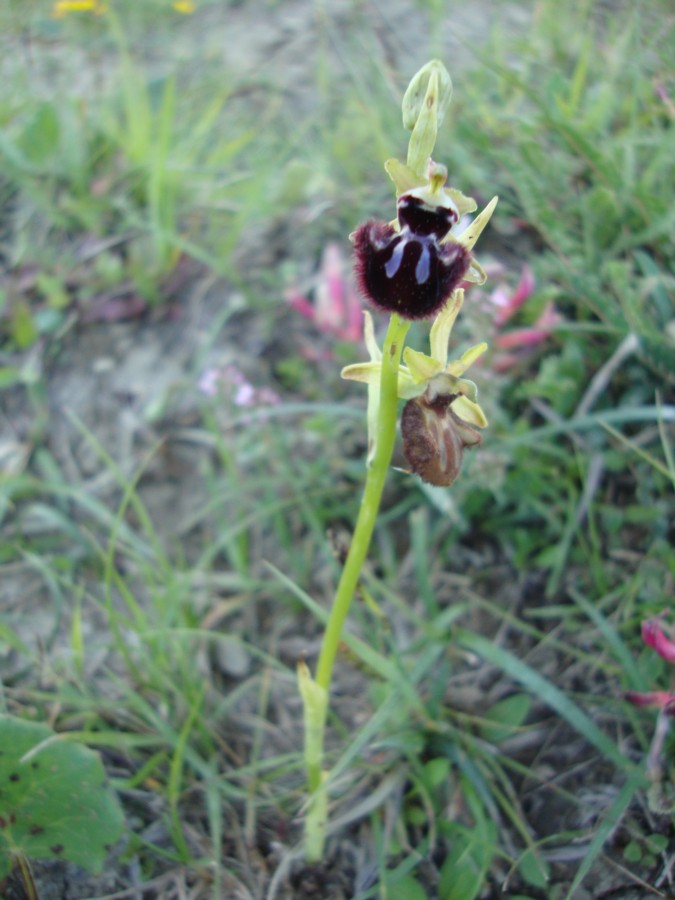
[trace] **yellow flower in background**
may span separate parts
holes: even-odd
[[[92,12],[99,15],[104,13],[107,8],[106,4],[100,0],[56,0],[52,10],[52,16],[55,18],[63,18],[68,14],[74,12]],[[191,0],[173,0],[172,7],[176,12],[187,15],[196,12],[196,4]]]
[[[99,15],[105,12],[107,7],[101,0],[57,0],[53,7],[52,14],[53,18],[64,18],[68,13],[75,12],[92,12]]]

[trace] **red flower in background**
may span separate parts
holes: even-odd
[[[501,327],[519,310],[534,291],[535,283],[534,275],[529,266],[523,266],[520,281],[511,295],[506,286],[502,284],[495,288],[490,297],[491,303],[499,309],[494,316],[494,322],[497,327]]]
[[[311,299],[296,286],[291,287],[286,293],[286,298],[293,309],[312,321],[320,332],[347,342],[360,342],[363,335],[363,323],[362,302],[355,288],[351,275],[351,261],[346,260],[339,246],[335,243],[328,243],[324,249],[318,274],[310,287]]]
[[[675,642],[667,636],[662,628],[658,618],[643,621],[641,631],[643,640],[646,644],[657,652],[662,658],[671,663],[675,663]]]
[[[675,692],[660,691],[650,692],[636,692],[628,691],[624,693],[624,698],[636,706],[641,707],[657,708],[665,710],[668,715],[675,715]]]
[[[648,805],[652,811],[661,814],[672,814],[675,810],[675,799],[673,795],[672,756],[668,751],[666,742],[675,716],[675,691],[636,692],[630,691],[624,693],[624,698],[636,706],[655,708],[659,710],[654,733],[646,760],[646,773],[650,786],[647,792]],[[643,622],[641,630],[643,641],[668,662],[675,663],[675,640],[662,628],[660,616]]]
[[[527,265],[522,268],[520,281],[511,293],[505,284],[499,285],[489,296],[490,305],[497,308],[493,315],[493,321],[498,331],[492,342],[496,348],[504,352],[495,354],[492,364],[494,369],[499,372],[504,372],[526,359],[536,348],[549,338],[555,327],[563,319],[550,301],[532,326],[501,330],[517,313],[532,295],[536,284],[533,273]]]
[[[675,642],[665,632],[661,625],[659,617],[643,621],[641,629],[642,638],[645,644],[656,651],[662,658],[671,663],[675,663]],[[675,691],[634,692],[630,690],[623,695],[627,700],[636,706],[658,708],[671,716],[675,716]]]

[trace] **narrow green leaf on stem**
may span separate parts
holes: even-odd
[[[297,666],[298,684],[303,703],[305,736],[304,755],[310,790],[313,791],[317,789],[321,781],[320,777],[323,748],[323,739],[328,701],[327,691],[312,678],[309,668],[304,661],[300,661]]]

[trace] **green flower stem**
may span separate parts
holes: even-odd
[[[329,620],[327,624],[317,665],[316,682],[328,692],[330,686],[334,662],[342,631],[369,547],[380,505],[383,490],[395,443],[397,416],[397,392],[398,370],[405,337],[410,323],[395,314],[391,317],[384,344],[380,388],[376,450],[371,466],[368,471],[364,492],[350,548],[337,589]]]
[[[317,805],[325,806],[325,776],[322,772],[323,737],[333,670],[344,622],[348,614],[370,544],[395,443],[397,418],[398,384],[398,370],[406,334],[410,324],[394,313],[390,320],[383,350],[377,430],[376,451],[368,471],[359,513],[348,555],[340,579],[322,642],[314,684],[325,697],[325,701],[316,703],[308,718],[308,702],[305,703],[305,732],[308,787]],[[325,814],[309,815],[307,819],[307,856],[311,859],[320,859],[323,847],[323,835],[316,832],[325,830]],[[307,752],[309,739],[312,743],[311,752]],[[310,814],[313,803],[310,797]]]

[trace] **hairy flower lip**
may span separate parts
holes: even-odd
[[[475,201],[454,189],[445,187],[447,172],[446,168],[430,160],[426,179],[421,179],[407,166],[395,160],[389,160],[384,166],[397,187],[397,219],[390,223],[370,218],[350,235],[354,245],[355,265],[358,286],[365,299],[377,310],[396,313],[403,318],[414,320],[432,317],[440,312],[451,295],[463,282],[481,284],[486,280],[485,272],[473,255],[473,247],[490,219],[499,198],[494,197],[481,213],[458,234],[454,233],[462,217],[478,209]]]
[[[426,179],[419,177],[405,164],[393,158],[385,162],[385,169],[394,183],[398,197],[409,194],[431,198],[436,205],[452,204],[458,211],[459,220],[458,224],[461,228],[461,221],[464,216],[474,213],[478,208],[474,199],[451,187],[444,187],[447,170],[430,160]],[[454,234],[454,228],[442,239],[442,243],[458,243],[471,252],[471,264],[463,280],[471,284],[483,284],[487,277],[485,271],[473,255],[473,248],[491,218],[499,198],[495,196],[467,227],[458,234]],[[397,221],[391,224],[396,227]],[[439,170],[445,173],[439,175]]]
[[[409,320],[428,318],[437,314],[455,289],[462,283],[470,267],[470,253],[459,244],[443,244],[438,241],[434,229],[441,233],[450,228],[449,224],[440,221],[441,217],[417,207],[410,219],[416,219],[417,231],[406,224],[397,231],[387,223],[371,219],[358,228],[352,236],[355,250],[355,268],[358,286],[365,299],[377,310],[396,313]]]

